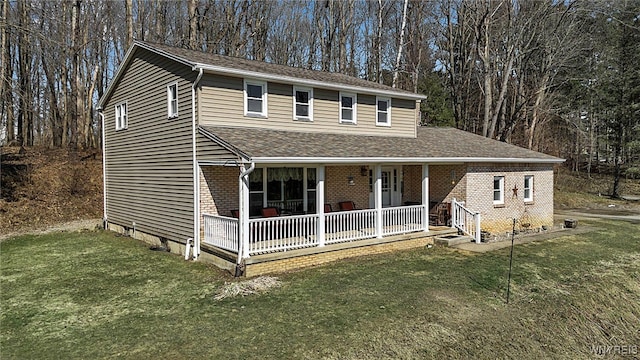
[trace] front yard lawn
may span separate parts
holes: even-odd
[[[151,251],[141,242],[106,232],[57,233],[47,235],[18,237],[0,243],[0,356],[4,359],[47,358],[224,359],[341,358],[351,359],[382,358],[592,358],[598,346],[627,346],[629,351],[640,348],[640,241],[637,224],[621,222],[593,222],[600,230],[585,234],[562,236],[554,240],[515,247],[511,304],[505,304],[509,248],[487,254],[467,254],[444,248],[418,249],[343,261],[278,276],[284,285],[263,294],[217,300],[213,296],[224,283],[237,280],[207,264],[186,262],[173,254]]]

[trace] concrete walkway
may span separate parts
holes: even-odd
[[[576,235],[598,230],[598,228],[590,226],[583,226],[579,225],[576,229],[563,229],[551,230],[547,232],[521,235],[516,235],[514,242],[515,245],[523,244],[538,241],[542,241],[552,239],[563,236]],[[483,253],[500,249],[506,248],[511,246],[511,240],[507,240],[505,241],[501,241],[477,244],[469,242],[452,246],[452,248],[473,252]]]

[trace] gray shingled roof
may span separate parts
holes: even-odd
[[[137,44],[148,49],[151,48],[168,54],[178,58],[192,66],[199,64],[222,67],[237,70],[257,72],[272,75],[283,76],[307,80],[317,81],[330,84],[335,84],[387,91],[414,96],[419,95],[408,91],[361,79],[343,74],[305,69],[246,59],[196,51],[148,42],[136,41]]]
[[[367,159],[379,158],[393,160],[444,162],[456,161],[461,162],[562,162],[562,159],[477,135],[453,128],[435,128],[419,127],[416,138],[338,134],[284,131],[253,128],[211,127],[201,127],[200,131],[211,136],[216,140],[234,149],[238,153],[252,159],[279,158],[288,158],[302,160],[307,158],[333,160],[338,159]]]

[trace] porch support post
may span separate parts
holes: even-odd
[[[324,165],[319,165],[316,175],[316,210],[318,213],[318,221],[316,234],[316,238],[318,241],[318,247],[324,247],[324,232],[326,231],[325,226],[326,222],[324,220],[324,169],[325,169]]]
[[[325,166],[321,164],[317,169],[316,199],[316,207],[318,216],[317,229],[317,236],[318,246],[321,247],[325,246],[325,214],[324,210],[325,196],[324,191],[325,193]]]
[[[376,233],[377,238],[382,238],[382,178],[381,172],[382,167],[380,164],[376,164],[374,168],[374,200],[376,213],[375,217]]]
[[[429,164],[422,164],[422,195],[423,215],[423,219],[424,231],[427,232],[429,231]]]
[[[242,256],[244,258],[249,258],[249,186],[248,175],[241,177],[239,184],[239,237]],[[246,169],[244,164],[240,164],[240,172],[244,173]]]

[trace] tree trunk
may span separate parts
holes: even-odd
[[[382,0],[378,0],[378,22],[376,42],[377,46],[377,52],[376,57],[377,61],[376,66],[376,79],[378,83],[383,83],[382,70],[382,44],[383,10],[383,5]]]
[[[396,60],[394,70],[392,83],[392,87],[395,88],[397,87],[398,76],[400,65],[404,44],[404,34],[407,20],[407,16],[408,0],[404,0],[402,20],[401,31],[400,31],[398,48]]]
[[[125,0],[125,19],[127,28],[126,45],[127,50],[133,42],[134,36],[134,27],[132,10],[133,4],[132,0]]]
[[[197,27],[198,21],[197,14],[197,10],[198,0],[189,0],[188,3],[189,28],[189,40],[188,47],[193,50],[197,49]]]
[[[532,116],[528,127],[527,136],[527,143],[528,149],[533,149],[533,143],[535,135],[536,128],[540,120],[540,107],[543,101],[546,94],[546,84],[548,81],[548,75],[544,74],[542,81],[542,86],[538,89],[532,111]]]
[[[32,91],[30,78],[31,76],[31,58],[29,37],[27,35],[30,22],[27,6],[24,0],[18,2],[19,10],[20,11],[19,22],[20,29],[18,42],[19,60],[19,68],[20,100],[20,107],[18,115],[18,128],[19,134],[18,141],[19,145],[32,146],[33,140]]]
[[[9,18],[8,16],[10,3],[7,1],[2,1],[2,18],[7,22],[2,30],[1,51],[2,74],[0,80],[0,99],[2,102],[1,112],[7,115],[2,117],[6,120],[6,128],[7,132],[6,137],[7,143],[11,142],[15,139],[14,122],[13,94],[12,90],[11,79],[13,76],[12,60],[10,42],[10,27],[8,26]]]
[[[73,78],[71,82],[71,112],[69,130],[70,130],[69,147],[73,149],[77,149],[79,145],[78,140],[78,124],[83,122],[79,120],[81,105],[81,99],[79,95],[80,80],[79,61],[79,28],[80,0],[75,0],[72,7],[72,17],[71,21],[72,31],[72,44],[71,48],[72,54],[72,68]]]

